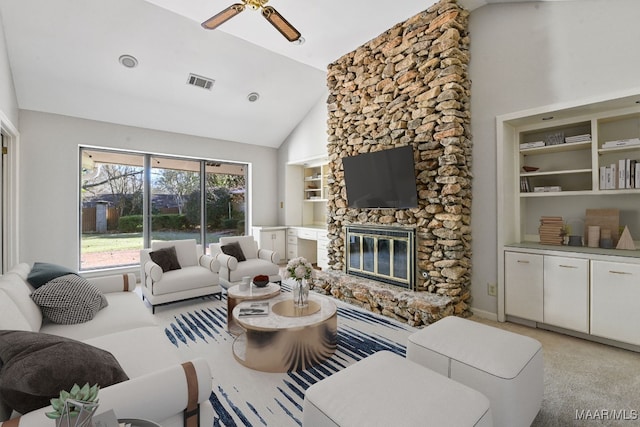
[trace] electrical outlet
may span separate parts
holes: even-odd
[[[488,295],[492,296],[496,296],[497,294],[497,285],[494,283],[488,283],[487,286]]]

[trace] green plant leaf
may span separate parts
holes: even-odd
[[[57,412],[48,412],[44,414],[51,419],[56,419],[60,418],[61,414]]]
[[[76,384],[75,383],[69,392],[69,393],[73,398],[77,398],[78,394],[80,390],[80,387]]]

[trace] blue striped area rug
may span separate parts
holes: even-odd
[[[380,350],[387,350],[405,356],[407,337],[417,329],[389,318],[377,315],[350,305],[334,300],[338,308],[338,332],[337,349],[333,356],[323,363],[307,370],[284,373],[265,373],[246,368],[236,361],[232,353],[232,345],[235,337],[226,331],[227,305],[224,295],[222,301],[211,298],[167,306],[156,311],[156,316],[164,328],[167,337],[185,360],[195,357],[202,357],[208,360],[212,374],[212,392],[210,399],[216,414],[214,426],[298,426],[302,424],[302,410],[305,390],[311,385]],[[289,287],[283,283],[283,291],[289,291]]]

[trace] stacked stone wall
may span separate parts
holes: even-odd
[[[472,148],[470,126],[470,82],[468,76],[469,53],[468,12],[460,7],[455,0],[442,0],[425,11],[395,26],[378,37],[339,59],[328,67],[328,113],[329,194],[328,201],[329,264],[331,269],[344,270],[345,237],[344,226],[358,224],[415,227],[417,240],[417,290],[452,298],[456,315],[469,316],[471,269],[471,176]],[[356,209],[347,207],[342,158],[406,145],[413,146],[419,205],[411,209]]]

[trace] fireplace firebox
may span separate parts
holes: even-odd
[[[371,279],[415,291],[415,229],[396,227],[361,226],[346,226],[345,261],[347,274]]]

